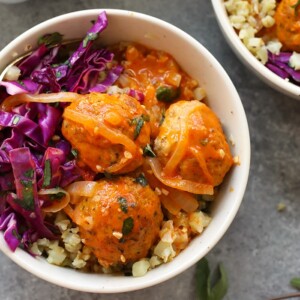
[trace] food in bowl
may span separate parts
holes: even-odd
[[[93,272],[123,272],[139,276],[143,275],[150,269],[172,260],[210,223],[209,207],[234,160],[219,120],[205,102],[205,92],[195,79],[186,74],[170,54],[132,42],[124,42],[100,47],[96,42],[98,36],[109,24],[103,11],[78,46],[61,44],[62,36],[56,32],[41,37],[38,48],[6,72],[6,80],[2,81],[0,118],[1,132],[1,210],[0,227],[9,246],[13,252],[19,245],[33,255],[42,255],[52,264]]]
[[[253,0],[249,1],[239,0],[226,0],[224,4],[228,14],[230,22],[239,37],[250,52],[264,65],[273,72],[282,78],[291,82],[299,86],[300,82],[300,65],[299,30],[298,26],[300,9],[299,1],[295,0],[283,0],[279,1],[273,0]]]

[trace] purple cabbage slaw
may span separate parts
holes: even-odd
[[[4,233],[4,239],[13,252],[19,245],[28,250],[29,245],[39,238],[44,237],[51,239],[57,238],[53,225],[48,224],[41,210],[45,200],[40,198],[38,193],[39,189],[48,189],[58,187],[64,187],[85,175],[85,171],[81,170],[76,164],[76,154],[72,151],[71,146],[63,137],[60,130],[64,105],[53,105],[42,103],[26,103],[14,108],[10,112],[0,111],[0,228]],[[0,103],[9,95],[21,93],[42,93],[68,91],[80,93],[97,92],[105,92],[119,77],[124,68],[113,63],[114,54],[105,49],[93,49],[93,42],[107,26],[106,12],[102,12],[99,16],[78,47],[66,61],[62,63],[57,60],[62,45],[51,47],[44,42],[29,56],[21,61],[18,66],[21,71],[21,76],[18,81],[0,81],[0,88],[6,88],[0,92]],[[128,94],[142,101],[144,96],[138,91],[128,90]],[[104,72],[106,76],[99,83],[99,74]],[[91,177],[95,174],[89,174]]]
[[[293,83],[297,85],[300,85],[300,71],[297,71],[292,68],[289,64],[290,57],[292,56],[292,52],[281,52],[277,55],[272,53],[268,50],[268,60],[266,64],[265,63],[266,67],[279,76],[284,79],[288,79],[289,80]]]

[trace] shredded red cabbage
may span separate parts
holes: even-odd
[[[300,71],[297,71],[292,68],[289,64],[289,60],[292,54],[293,53],[287,52],[281,52],[281,53],[277,55],[270,52],[268,52],[268,60],[266,64],[266,67],[279,76],[284,79],[288,79],[295,84],[298,85],[300,84]]]
[[[4,239],[9,247],[12,251],[15,251],[18,246],[20,245],[21,239],[18,228],[17,223],[16,213],[9,207],[1,214],[0,219],[0,230],[4,232]]]
[[[79,168],[76,163],[76,150],[72,149],[70,143],[63,138],[61,131],[62,113],[66,104],[27,103],[15,107],[10,111],[0,111],[0,230],[4,232],[4,238],[12,252],[20,245],[30,252],[29,247],[31,243],[42,237],[53,239],[57,238],[55,226],[47,222],[42,211],[43,205],[47,205],[46,200],[39,197],[38,190],[59,187],[63,188],[75,181],[83,178],[87,180],[94,180],[95,173]],[[18,64],[21,74],[17,81],[0,81],[0,104],[7,96],[22,93],[38,94],[64,91],[75,92],[82,94],[92,92],[104,92],[117,81],[124,68],[114,62],[114,54],[106,49],[97,49],[93,48],[93,42],[108,25],[106,13],[102,12],[88,32],[78,47],[67,60],[62,61],[60,53],[65,48],[61,43],[61,37],[59,33],[48,34],[39,40],[39,47]],[[143,92],[127,89],[128,94],[143,103],[144,97]]]

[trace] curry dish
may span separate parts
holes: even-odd
[[[233,164],[233,158],[219,119],[206,103],[204,88],[184,71],[170,54],[135,43],[125,42],[99,49],[91,44],[95,37],[89,32],[72,56],[68,60],[61,63],[56,56],[60,49],[47,48],[47,44],[41,44],[39,49],[18,65],[20,75],[14,80],[2,82],[0,120],[0,161],[2,168],[0,172],[1,227],[12,250],[19,246],[36,255],[43,255],[50,263],[91,272],[112,272],[125,271],[138,277],[159,265],[170,261],[183,250],[194,237],[200,234],[210,222],[209,207],[225,177]],[[101,14],[91,31],[107,25],[105,14]],[[39,67],[32,68],[30,59],[41,55]]]

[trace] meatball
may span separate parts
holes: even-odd
[[[220,122],[217,117],[208,106],[198,101],[195,100],[191,101],[180,101],[171,105],[166,112],[165,119],[160,129],[159,134],[155,141],[154,149],[158,159],[162,166],[162,172],[166,178],[178,178],[187,180],[193,182],[215,186],[219,185],[232,165],[233,161],[228,143],[226,141]]]
[[[300,52],[300,20],[299,16],[300,12],[300,7],[294,7],[297,2],[296,0],[282,0],[277,6],[275,15],[276,33],[278,38],[283,45],[285,50],[295,51]]]
[[[143,158],[143,149],[150,141],[150,132],[149,117],[145,110],[137,100],[125,94],[120,94],[112,95],[97,93],[92,93],[87,95],[82,95],[78,100],[71,103],[65,110],[63,116],[62,132],[64,136],[78,152],[78,165],[82,167],[87,166],[91,169],[96,172],[104,173],[123,174],[134,170],[142,164]]]
[[[146,183],[144,177],[135,179],[130,177],[120,177],[112,180],[104,179],[97,181],[96,189],[93,196],[82,200],[75,204],[73,208],[69,206],[65,211],[70,217],[79,227],[80,235],[86,245],[90,247],[101,265],[105,267],[116,266],[121,266],[138,260],[147,256],[150,249],[157,240],[159,235],[160,228],[163,217],[159,198],[150,187]]]

